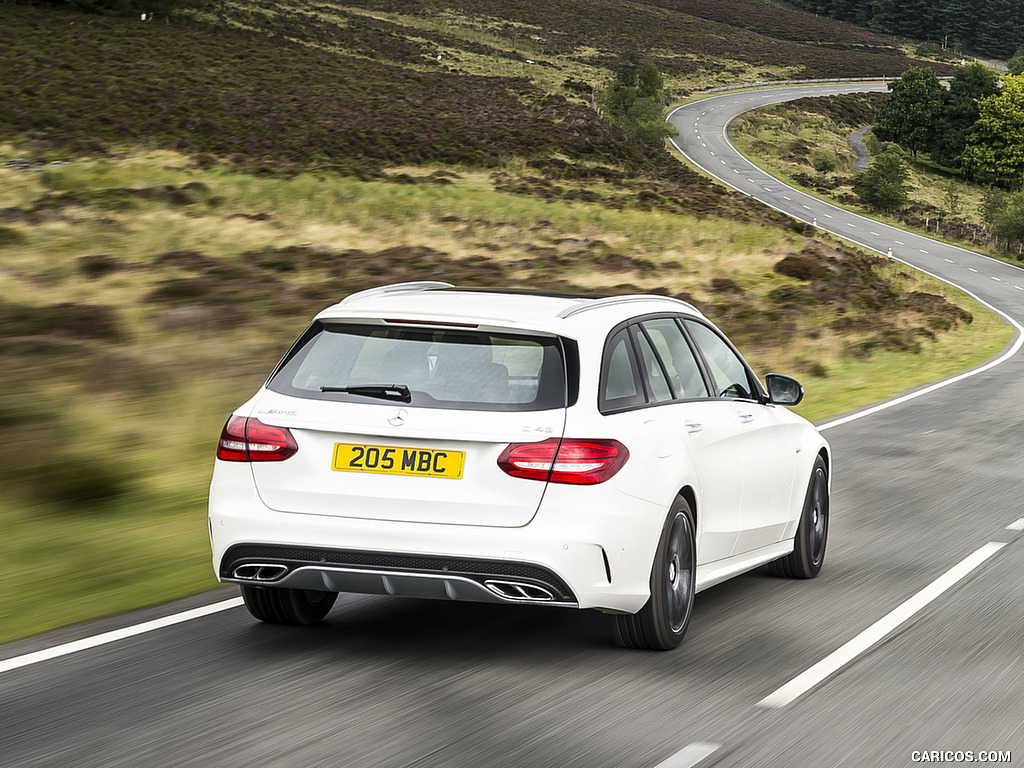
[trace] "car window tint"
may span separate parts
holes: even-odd
[[[694,354],[676,321],[671,318],[659,318],[641,323],[651,340],[668,376],[670,384],[676,397],[681,399],[705,397],[709,394]]]
[[[685,320],[686,325],[695,342],[703,354],[715,385],[715,397],[754,398],[752,384],[745,365],[724,339],[709,327],[695,321]]]
[[[557,339],[494,333],[371,326],[342,323],[316,323],[268,383],[270,390],[316,399],[368,401],[364,398],[340,392],[322,392],[322,387],[333,388],[372,385],[406,385],[411,391],[412,405],[473,410],[538,410],[565,406],[565,365]]]
[[[673,399],[673,395],[664,371],[653,348],[644,333],[635,327],[634,336],[640,353],[642,373],[647,383],[651,401],[656,403],[668,401]]]
[[[643,403],[645,399],[631,353],[629,340],[625,330],[621,330],[613,336],[606,348],[603,366],[601,389],[601,409],[613,409],[627,407]]]

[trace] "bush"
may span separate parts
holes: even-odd
[[[906,182],[910,174],[906,164],[897,152],[886,151],[872,162],[865,171],[855,175],[852,181],[853,188],[862,203],[879,210],[894,210],[904,207],[909,201],[909,188]]]
[[[811,158],[811,164],[814,169],[820,173],[825,174],[829,173],[835,170],[837,166],[837,160],[834,154],[826,150],[819,150],[812,153]]]

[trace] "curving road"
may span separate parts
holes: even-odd
[[[0,766],[343,766],[347,768],[555,768],[685,768],[689,766],[903,766],[934,750],[1024,758],[1024,510],[1020,481],[1024,436],[1024,362],[1014,348],[996,365],[825,426],[836,456],[831,540],[826,568],[818,579],[800,583],[752,573],[702,593],[684,647],[667,654],[628,652],[610,646],[599,615],[530,607],[510,608],[343,595],[323,626],[294,629],[258,625],[224,592],[0,647]],[[742,110],[787,98],[871,87],[846,85],[732,93],[676,109],[680,150],[714,175],[792,215],[819,226],[965,287],[1012,318],[1024,318],[1024,271],[873,222],[786,188],[735,154],[724,135],[728,121]]]

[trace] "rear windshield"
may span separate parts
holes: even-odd
[[[413,406],[469,410],[529,411],[566,407],[566,367],[560,338],[461,330],[411,328],[316,322],[306,331],[275,372],[266,386],[277,393],[313,399],[368,403],[395,403],[369,396],[322,390],[356,386],[365,387],[402,385],[408,388]]]

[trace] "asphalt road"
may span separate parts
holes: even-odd
[[[896,766],[913,765],[919,751],[1002,752],[1024,762],[1024,541],[1011,526],[1024,516],[1020,485],[1024,424],[1024,356],[1013,354],[999,365],[878,412],[827,428],[835,453],[832,526],[827,562],[819,579],[801,583],[753,573],[698,594],[695,616],[683,647],[671,653],[629,652],[611,646],[600,615],[555,609],[419,602],[394,598],[343,596],[324,625],[305,629],[262,626],[237,607],[22,667],[24,654],[229,598],[232,590],[0,647],[0,766],[285,766],[527,768],[683,768],[690,766]],[[724,125],[739,110],[798,95],[789,89],[729,94],[675,111],[682,150],[735,186],[806,221],[901,259],[963,286],[1016,319],[1024,319],[1024,271],[843,212],[786,188],[734,154],[724,137]],[[851,651],[847,662],[794,696],[789,683],[888,617],[879,641]],[[925,589],[917,604],[899,607]]]

